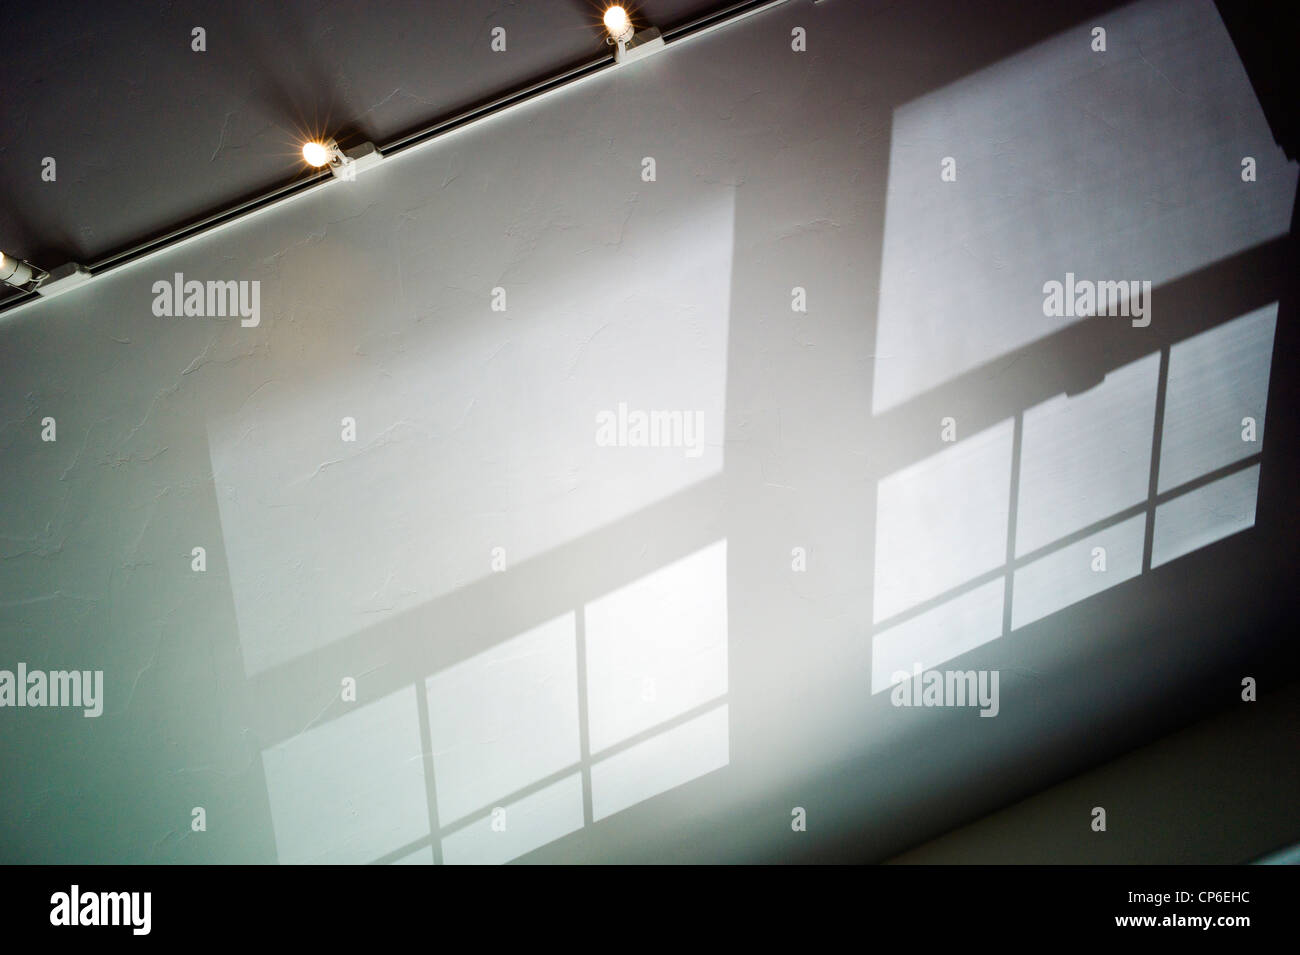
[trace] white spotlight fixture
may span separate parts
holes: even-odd
[[[332,174],[337,178],[348,180],[353,179],[356,173],[377,163],[383,157],[372,143],[367,142],[346,151],[342,150],[334,139],[308,141],[302,146],[302,154],[304,161],[316,168],[328,166]]]
[[[40,270],[23,261],[0,252],[0,282],[18,289],[29,289],[33,282],[39,282],[39,277]]]
[[[0,252],[0,282],[26,292],[34,291],[42,297],[52,297],[84,283],[90,279],[92,274],[76,263],[67,263],[48,272],[9,255]]]
[[[615,59],[619,64],[646,56],[664,47],[664,42],[659,30],[653,26],[637,32],[628,13],[621,5],[613,5],[605,9],[603,16],[603,23],[608,34],[607,42],[615,46]]]

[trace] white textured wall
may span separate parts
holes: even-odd
[[[1158,352],[1270,306],[1278,275],[1266,248],[1287,228],[1297,173],[1274,145],[1211,4],[1148,1],[1107,16],[1112,53],[1088,51],[1088,24],[1054,23],[1050,39],[1012,33],[977,49],[898,10],[870,19],[848,1],[780,8],[551,96],[187,244],[0,319],[0,666],[103,668],[107,703],[99,720],[57,710],[0,711],[0,857],[36,861],[505,861],[538,848],[543,859],[785,858],[804,848],[788,825],[792,806],[809,809],[808,844],[883,853],[1067,770],[1097,739],[1200,680],[1269,607],[1232,603],[1241,580],[1276,574],[1276,497],[1245,519],[1198,500],[1167,513],[1171,576],[1141,565],[1149,475]],[[1262,319],[1221,335],[1236,364],[1227,379],[1205,370],[1206,338],[1177,350],[1167,412],[1176,412],[1178,456],[1201,475],[1245,461],[1221,429],[1265,408],[1269,367],[1273,325]],[[1003,669],[1001,715],[892,708],[887,672],[920,660]],[[1045,319],[1040,285],[1069,271],[1157,283],[1153,325]],[[261,323],[153,316],[152,283],[174,275],[261,282]],[[701,449],[601,447],[595,416],[620,405],[701,414]],[[1091,525],[1114,517],[1115,574],[1101,586],[1085,574]],[[1246,283],[1210,267],[1251,251],[1266,256]],[[1177,382],[1201,382],[1218,397],[1203,422]],[[1052,464],[1078,447],[1095,449],[1066,474]],[[1240,182],[1239,156],[1259,158],[1259,182]],[[1175,673],[1161,663],[1179,645],[1192,661]],[[808,53],[790,51],[792,27],[808,29]],[[938,180],[945,155],[958,157],[958,181]],[[956,416],[957,443],[941,441],[940,418]],[[192,547],[207,547],[207,572],[191,572]],[[194,806],[207,809],[208,832],[190,831]],[[808,312],[791,312],[793,287],[807,289]],[[57,419],[57,442],[40,441],[43,417]],[[341,440],[342,418],[356,418],[357,441]],[[792,571],[792,549],[807,550],[807,571]]]

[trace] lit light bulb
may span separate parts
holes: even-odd
[[[626,42],[634,34],[630,18],[622,6],[615,5],[607,8],[604,13],[603,18],[604,25],[612,40],[619,43]]]
[[[320,168],[330,163],[332,156],[332,151],[327,145],[320,142],[312,141],[305,144],[302,149],[303,158],[309,165]]]

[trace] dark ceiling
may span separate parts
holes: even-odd
[[[599,22],[605,3],[594,0],[447,0],[323,3],[304,0],[192,2],[182,6],[163,0],[95,3],[93,19],[85,3],[55,1],[31,11],[0,33],[0,87],[6,91],[0,146],[0,249],[48,268],[69,260],[87,263],[307,173],[298,151],[305,133],[336,135],[343,142],[368,139],[381,144],[401,134],[607,52]],[[638,21],[666,29],[726,5],[716,0],[646,0],[629,5]],[[44,157],[56,159],[57,181],[41,180]],[[491,50],[494,27],[506,29],[506,51]],[[192,51],[192,30],[206,30],[206,52]]]

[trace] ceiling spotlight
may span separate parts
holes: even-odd
[[[664,48],[664,41],[658,29],[654,27],[648,27],[638,31],[634,27],[630,16],[622,5],[611,5],[604,11],[603,22],[608,35],[605,41],[615,47],[615,62],[621,63],[640,58]]]
[[[91,279],[91,273],[76,263],[68,263],[47,271],[6,254],[0,252],[0,283],[28,292],[34,291],[43,297],[54,297]]]
[[[302,154],[304,161],[313,167],[320,168],[328,166],[333,176],[340,179],[351,180],[355,178],[356,173],[373,165],[383,158],[381,153],[369,142],[363,143],[346,151],[342,150],[333,138],[323,140],[309,141],[302,146]]]
[[[619,5],[613,5],[606,9],[603,16],[603,21],[611,42],[619,44],[625,44],[632,38],[634,31],[630,17],[624,8]]]
[[[40,278],[37,274],[40,270],[35,269],[29,264],[4,253],[0,253],[0,282],[15,288],[24,289],[29,287],[35,279]]]
[[[341,161],[342,154],[334,140],[330,139],[325,141],[310,141],[304,144],[302,151],[303,158],[309,165],[319,168],[336,161]]]

